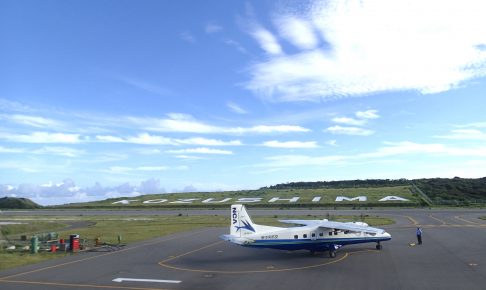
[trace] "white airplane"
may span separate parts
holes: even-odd
[[[297,224],[302,226],[288,228],[260,225],[253,223],[244,206],[240,204],[231,205],[231,217],[230,234],[221,236],[222,239],[246,247],[279,249],[284,250],[308,250],[312,253],[325,251],[329,251],[329,255],[332,259],[336,256],[336,250],[342,246],[352,244],[375,242],[377,250],[381,250],[382,246],[380,242],[390,240],[392,236],[383,229],[369,227],[367,223],[359,222],[342,222],[328,221],[327,219],[319,220],[278,220],[281,222],[291,224]]]

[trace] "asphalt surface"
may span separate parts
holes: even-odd
[[[336,258],[330,259],[327,254],[311,256],[307,251],[288,252],[275,250],[245,248],[221,241],[217,238],[229,229],[211,228],[176,234],[130,245],[119,251],[103,253],[82,253],[42,263],[0,272],[0,289],[198,289],[485,289],[486,281],[486,221],[477,218],[486,215],[486,210],[378,210],[363,212],[369,214],[378,214],[392,218],[397,222],[393,225],[384,227],[392,236],[392,240],[383,243],[383,250],[376,252],[374,243],[341,247]],[[251,215],[281,215],[302,214],[302,211],[253,210],[249,209]],[[417,223],[423,227],[423,245],[410,245],[416,242],[415,231]],[[113,279],[142,279],[180,281],[176,284],[165,281],[129,281],[115,282]],[[356,211],[337,211],[332,214],[360,214]],[[310,215],[328,213],[330,211],[304,211]],[[191,211],[187,213],[201,215],[200,211]],[[216,214],[213,210],[207,214]]]

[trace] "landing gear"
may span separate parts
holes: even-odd
[[[379,241],[376,245],[376,250],[382,250],[382,246]]]
[[[329,257],[331,258],[335,258],[336,256],[336,250],[332,249],[330,249],[329,252]]]

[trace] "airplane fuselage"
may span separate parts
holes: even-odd
[[[285,250],[300,250],[323,251],[331,249],[340,246],[354,244],[386,241],[391,239],[389,233],[379,234],[360,232],[355,232],[344,230],[332,230],[315,227],[302,226],[304,227],[282,228],[274,227],[274,229],[260,233],[243,233],[239,242],[235,241],[242,246],[260,248],[269,248]]]

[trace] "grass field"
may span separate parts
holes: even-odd
[[[209,227],[229,227],[228,216],[215,215],[211,216],[177,216],[114,216],[68,217],[34,217],[10,218],[3,216],[2,219],[14,220],[29,223],[30,226],[25,226],[26,232],[20,232],[20,225],[1,226],[8,227],[16,234],[9,234],[10,240],[17,239],[23,234],[30,235],[43,232],[53,231],[53,225],[59,226],[74,221],[86,221],[93,222],[93,225],[83,228],[65,231],[59,231],[60,238],[68,239],[69,235],[75,233],[80,235],[81,240],[93,246],[95,238],[100,238],[103,243],[118,243],[118,235],[122,237],[122,243],[130,243],[190,230]],[[332,215],[320,216],[308,216],[275,216],[269,217],[261,216],[253,218],[254,222],[269,225],[289,226],[278,222],[278,219],[321,219],[325,218],[338,221],[363,221],[373,226],[384,225],[394,223],[391,219],[375,216],[362,215],[350,216],[336,216]],[[13,252],[2,249],[0,253],[0,270],[34,263],[66,255],[59,253],[54,254],[48,253],[41,253],[34,255],[23,252]]]

